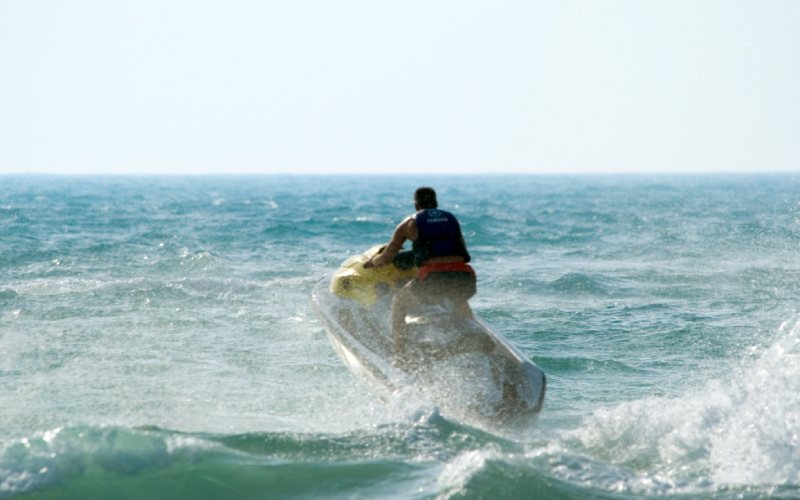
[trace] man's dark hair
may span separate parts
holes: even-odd
[[[415,191],[414,198],[415,202],[419,205],[420,209],[433,209],[438,207],[438,201],[437,203],[436,193],[434,189],[430,187],[420,187]]]

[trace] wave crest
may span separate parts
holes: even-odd
[[[596,411],[584,421],[582,427],[568,436],[594,457],[651,477],[668,480],[677,488],[721,488],[758,485],[797,488],[800,484],[800,415],[796,412],[800,404],[800,321],[796,320],[790,327],[788,322],[780,328],[776,340],[753,360],[745,361],[727,380],[713,380],[701,388],[678,398],[647,398]]]

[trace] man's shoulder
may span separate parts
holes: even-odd
[[[416,217],[415,219],[416,214],[412,214],[403,219],[397,226],[397,230],[407,230],[412,228],[416,228]]]

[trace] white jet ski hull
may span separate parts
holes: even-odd
[[[360,378],[392,392],[411,385],[427,394],[443,413],[461,420],[494,425],[501,423],[524,423],[537,415],[542,407],[546,385],[545,374],[507,340],[479,319],[462,317],[449,308],[446,301],[416,312],[416,316],[407,317],[408,342],[414,349],[414,365],[401,370],[394,365],[394,346],[390,322],[392,297],[396,289],[414,275],[414,270],[404,271],[392,266],[379,269],[365,269],[362,264],[378,251],[377,247],[361,255],[348,259],[332,277],[317,284],[312,293],[312,303],[323,322],[333,346],[348,368]]]

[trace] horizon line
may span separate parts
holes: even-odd
[[[582,170],[558,172],[552,171],[524,172],[505,171],[491,172],[487,171],[469,172],[377,172],[373,171],[363,172],[195,172],[164,173],[160,172],[91,172],[85,171],[67,172],[34,171],[4,172],[0,171],[0,177],[156,177],[168,178],[185,177],[376,177],[416,177],[421,176],[444,177],[535,177],[572,176],[640,176],[744,175],[763,174],[767,175],[784,174],[800,174],[800,168],[795,169],[761,169],[745,170],[741,169],[719,170],[656,170],[652,171],[640,170],[602,170],[596,171]]]

